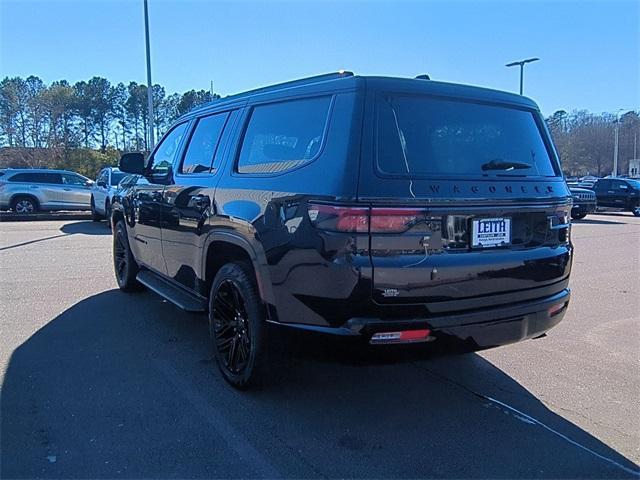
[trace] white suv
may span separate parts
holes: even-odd
[[[106,167],[101,170],[91,191],[91,199],[90,203],[93,221],[98,221],[110,217],[111,205],[114,193],[116,192],[118,184],[127,174],[121,172],[118,168],[112,167]]]

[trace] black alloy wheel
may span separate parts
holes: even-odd
[[[246,388],[260,380],[265,360],[264,336],[265,332],[263,309],[258,294],[255,280],[252,269],[247,263],[228,263],[221,268],[213,282],[210,296],[209,323],[211,340],[220,370],[227,381],[236,388]]]
[[[136,276],[139,270],[139,267],[132,254],[129,245],[124,221],[121,220],[117,222],[115,231],[113,237],[113,250],[114,270],[119,288],[124,291],[133,291],[141,289],[141,284],[136,280]]]

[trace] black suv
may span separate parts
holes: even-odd
[[[607,210],[629,211],[633,213],[635,217],[640,217],[640,180],[619,178],[606,178],[597,180],[593,188],[597,198],[598,208],[603,207]]]
[[[568,283],[572,260],[569,217],[572,197],[561,173],[558,158],[536,104],[525,97],[480,88],[416,79],[364,77],[342,72],[277,85],[215,101],[180,118],[164,136],[146,161],[138,152],[122,156],[120,170],[141,176],[137,183],[121,190],[113,202],[114,262],[119,288],[130,291],[143,284],[187,311],[208,312],[212,344],[223,376],[235,386],[247,386],[264,364],[267,323],[362,339],[372,344],[410,343],[461,339],[468,348],[481,349],[541,336],[563,318],[570,298]]]

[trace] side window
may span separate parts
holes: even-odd
[[[609,189],[610,180],[598,180],[595,185],[595,190],[602,191]]]
[[[97,179],[96,178],[96,183],[105,184],[107,180],[107,172],[108,171],[104,170],[102,171],[101,171]]]
[[[322,142],[332,97],[318,97],[256,106],[253,110],[245,132],[237,165],[237,173],[266,174],[283,172],[305,164],[314,159],[319,152]]]
[[[628,189],[629,187],[627,183],[623,181],[618,180],[614,180],[613,182],[614,186],[613,188],[620,191],[621,190],[623,191]]]
[[[180,170],[182,174],[208,173],[215,170],[217,166],[213,164],[214,157],[216,153],[229,113],[225,113],[215,114],[199,119],[186,151]]]
[[[8,178],[9,183],[10,182],[33,182],[35,183],[37,181],[34,176],[34,174],[26,173],[18,173]]]
[[[83,178],[78,175],[70,174],[62,174],[62,183],[66,185],[81,186],[86,186],[86,179]]]
[[[174,161],[187,127],[187,123],[186,122],[177,126],[166,135],[156,149],[150,160],[149,170],[153,174],[160,175],[168,173],[168,172]]]
[[[35,173],[33,175],[34,179],[30,181],[41,183],[54,184],[63,184],[61,174],[57,173]]]

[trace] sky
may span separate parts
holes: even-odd
[[[152,81],[163,85],[168,93],[209,88],[212,80],[215,92],[225,95],[288,80],[344,69],[355,73],[407,77],[427,73],[434,79],[511,91],[518,91],[519,69],[504,67],[511,61],[538,56],[541,60],[525,67],[524,94],[536,100],[545,115],[558,110],[586,109],[597,113],[640,108],[640,0],[562,1],[385,1],[187,1],[149,0]],[[0,0],[0,77],[37,75],[47,83],[64,78],[72,83],[101,75],[114,83],[134,81],[146,83],[143,0],[90,0],[60,1]]]

